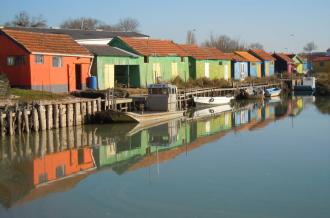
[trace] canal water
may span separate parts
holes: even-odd
[[[18,218],[115,217],[199,217],[254,218],[258,217],[283,218],[326,218],[330,217],[330,100],[311,97],[294,97],[286,100],[276,99],[266,102],[236,104],[232,111],[227,108],[214,108],[190,113],[186,119],[167,122],[152,126],[146,126],[127,124],[95,126],[58,130],[5,138],[1,138],[0,155],[0,218]]]

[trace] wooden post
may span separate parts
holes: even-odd
[[[16,111],[16,116],[17,126],[17,130],[20,135],[22,131],[22,112],[20,111]]]
[[[28,113],[27,109],[24,109],[23,112],[24,127],[25,132],[29,133],[30,132],[30,128],[29,121]]]
[[[66,123],[65,114],[64,107],[66,106],[62,105],[59,105],[59,124],[60,128],[66,127]]]
[[[91,112],[93,116],[95,113],[95,107],[96,103],[95,100],[92,100],[91,105]]]
[[[9,135],[13,135],[14,133],[13,121],[12,120],[13,116],[12,111],[8,111],[7,114],[7,118],[6,116],[7,120],[7,124],[8,132]]]
[[[32,111],[32,115],[33,129],[35,132],[39,131],[39,125],[38,114],[37,109],[33,107]]]
[[[45,113],[44,106],[40,105],[39,105],[38,109],[38,113],[40,126],[40,130],[45,130],[46,128],[46,124]]]
[[[4,112],[0,111],[0,135],[3,136],[5,135],[5,123],[3,117],[3,113]]]
[[[85,123],[86,113],[86,103],[85,102],[81,102],[80,106],[81,114],[81,124],[83,125]]]
[[[53,128],[53,122],[52,109],[52,105],[46,105],[46,129],[49,130]]]
[[[71,109],[71,104],[67,104],[66,107],[66,121],[67,127],[73,126],[70,124],[72,124],[71,119],[71,114],[72,116]]]
[[[53,125],[54,129],[60,128],[59,127],[59,112],[58,105],[54,104],[53,107]]]
[[[76,126],[80,125],[79,118],[80,117],[79,110],[80,106],[79,103],[74,103],[73,108],[74,106],[73,110],[74,124],[74,126]]]
[[[98,98],[97,101],[97,110],[99,113],[102,109],[101,108],[101,98]]]

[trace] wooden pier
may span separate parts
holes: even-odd
[[[269,84],[261,84],[239,85],[235,86],[237,87],[227,88],[203,88],[183,89],[179,89],[178,92],[178,107],[181,111],[188,108],[192,105],[194,96],[195,97],[204,97],[219,96],[234,95],[240,90],[245,89],[252,86],[256,88],[260,88],[264,89],[276,87],[282,87],[282,83],[273,83]]]
[[[105,99],[98,98],[96,99],[75,99],[68,101],[56,103],[38,102],[0,109],[0,136],[9,135],[20,134],[24,132],[35,132],[54,129],[58,129],[66,127],[78,126],[93,123],[93,116],[98,112],[110,109],[127,111],[131,107],[132,99],[118,98],[112,101]]]

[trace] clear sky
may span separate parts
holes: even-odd
[[[259,42],[269,51],[287,51],[294,52],[301,51],[304,45],[310,41],[315,41],[319,51],[323,51],[330,47],[330,0],[324,0],[161,0],[55,0],[3,0],[0,9],[0,25],[10,20],[19,12],[23,10],[34,16],[42,14],[50,26],[57,27],[64,20],[68,18],[85,17],[92,17],[114,25],[120,18],[129,17],[136,18],[141,24],[140,31],[155,38],[172,39],[179,43],[184,42],[187,30],[196,29],[198,43],[202,42],[212,33],[216,35],[225,34],[233,38],[239,39],[248,43]]]

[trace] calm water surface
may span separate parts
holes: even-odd
[[[173,121],[152,127],[145,127],[137,125],[90,126],[82,128],[60,130],[1,139],[0,154],[0,218],[79,217],[204,217],[248,218],[265,217],[276,218],[330,217],[330,100],[297,97],[289,100],[275,100],[267,103],[247,104],[239,108],[209,117],[208,114],[217,110],[206,110],[191,114],[191,118],[183,121]]]

